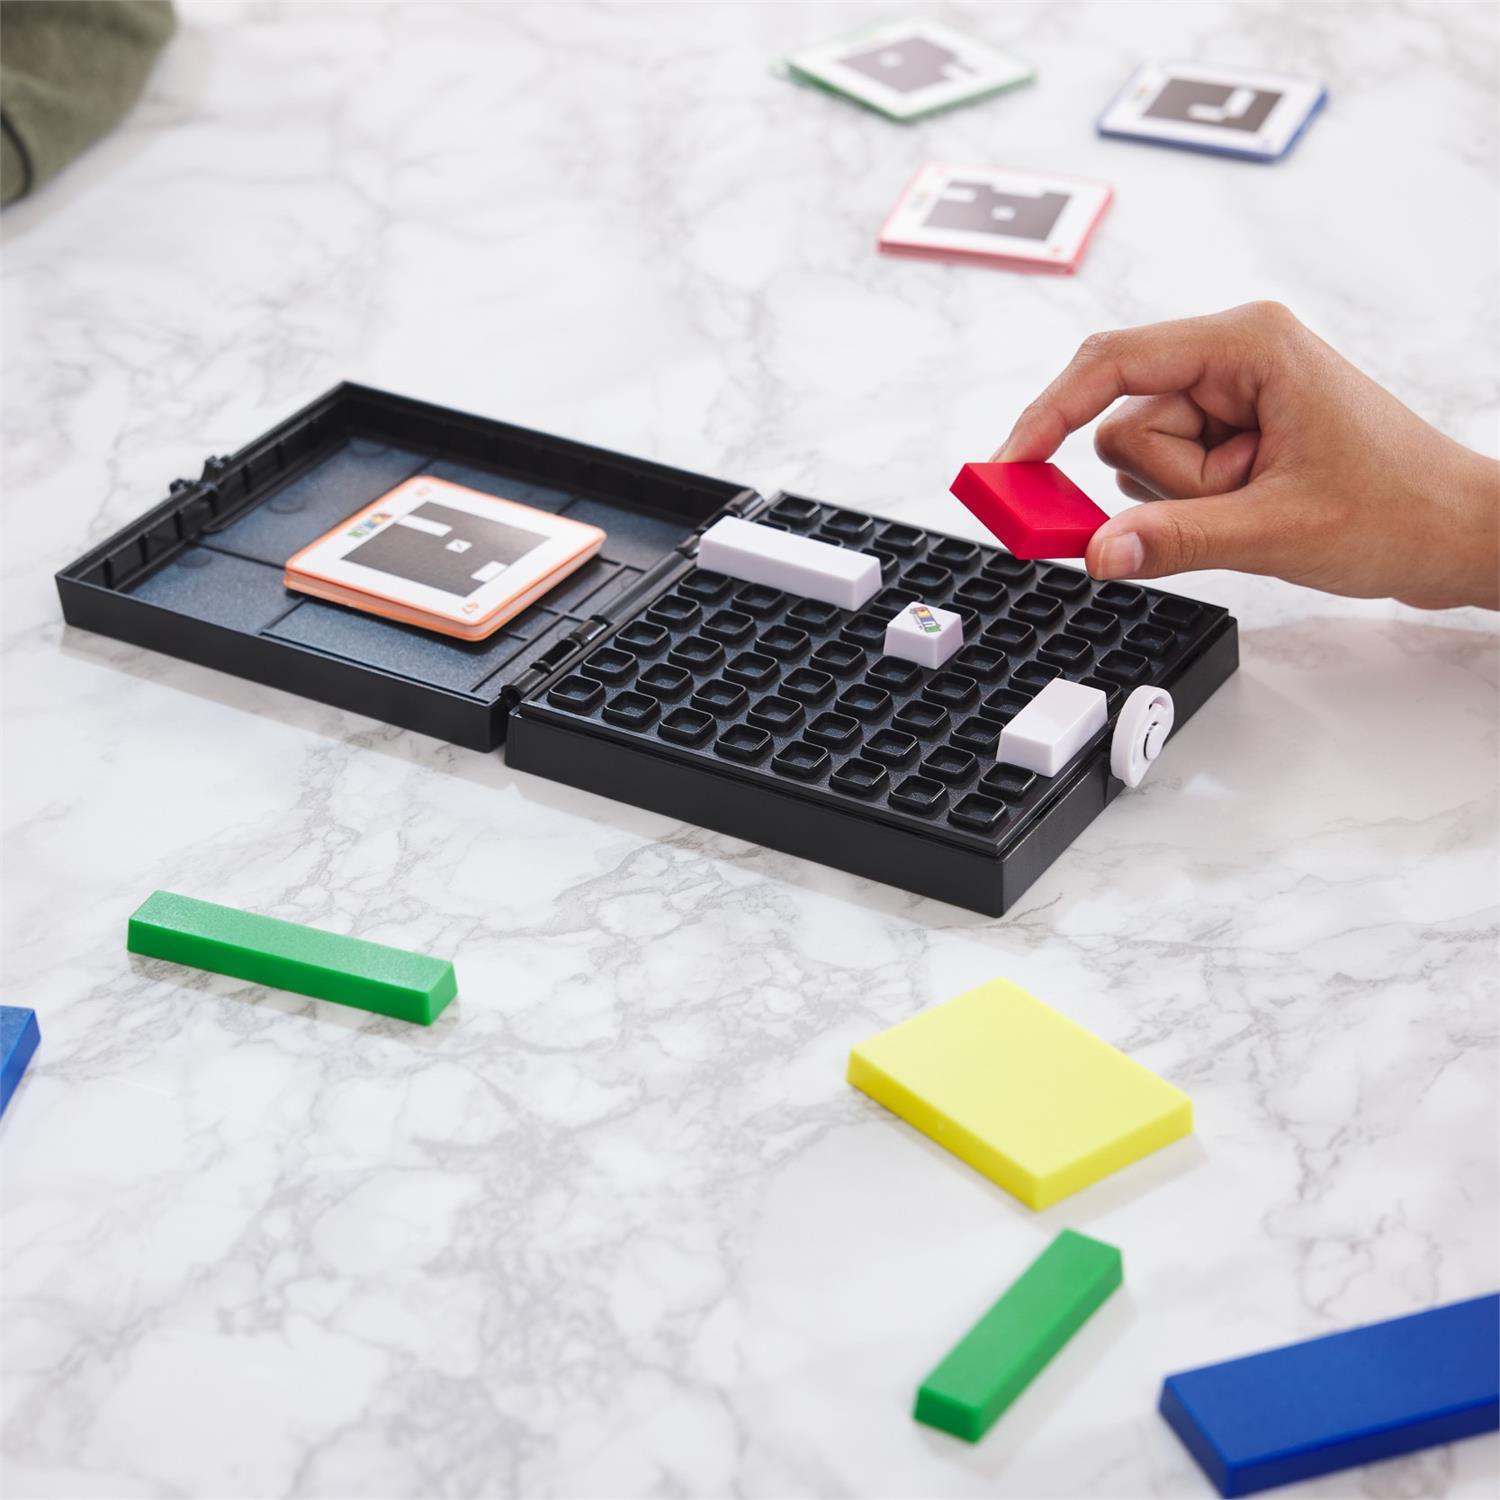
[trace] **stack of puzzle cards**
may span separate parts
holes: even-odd
[[[1032,69],[986,45],[936,23],[917,21],[886,24],[841,40],[799,52],[784,62],[787,76],[858,103],[893,120],[907,122],[1008,89],[1032,79]]]
[[[600,528],[437,478],[419,475],[397,486],[298,552],[286,564],[284,583],[288,589],[465,640],[483,640],[595,556],[606,536]]]
[[[974,263],[1004,268],[1070,274],[1077,270],[1093,234],[1113,196],[1111,187],[1099,182],[990,167],[975,167],[935,162],[924,165],[906,186],[878,236],[881,253],[915,258]]]
[[[1316,81],[1256,70],[1187,63],[1152,63],[1139,68],[1096,123],[1099,134],[1264,162],[1276,161],[1288,153],[1326,100],[1326,89]]]

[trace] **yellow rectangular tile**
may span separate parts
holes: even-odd
[[[1191,1131],[1191,1103],[1187,1095],[1007,980],[993,980],[894,1027],[852,1049],[847,1080],[1034,1209],[1044,1208]]]

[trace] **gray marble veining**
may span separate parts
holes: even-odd
[[[8,1496],[1206,1495],[1208,1486],[1153,1408],[1168,1371],[1493,1288],[1496,1277],[1496,622],[1325,598],[1262,580],[1203,575],[1182,584],[1239,615],[1244,664],[1134,794],[1122,797],[998,923],[522,775],[481,756],[61,626],[50,574],[200,468],[346,377],[771,489],[779,486],[978,536],[945,488],[1092,330],[1276,296],[1454,436],[1495,449],[1496,17],[1490,4],[945,4],[937,10],[1036,66],[1034,87],[906,128],[772,77],[773,58],[890,10],[866,5],[184,4],[182,30],[124,129],[3,222],[4,1000],[39,1010],[44,1042],[0,1131],[0,1453]],[[1190,1091],[1194,1136],[1036,1216],[844,1085],[851,1043],[993,974],[1006,974]],[[125,955],[124,919],[157,886],[453,956],[462,994],[430,1031]],[[876,227],[924,158],[968,159],[1106,178],[1119,193],[1078,278],[1054,280],[877,258]],[[916,1381],[1061,1225],[1122,1246],[1127,1284],[981,1446],[969,1449],[909,1420]],[[1326,77],[1332,102],[1292,158],[1270,169],[1096,139],[1091,121],[1136,61],[1177,54],[1295,68]],[[1487,1438],[1329,1480],[1307,1493],[1375,1497],[1493,1494],[1498,1444]],[[1115,494],[1083,435],[1062,456],[1086,490]]]

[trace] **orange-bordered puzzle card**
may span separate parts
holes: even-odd
[[[484,639],[596,555],[606,536],[600,528],[436,478],[416,476],[388,492],[297,553],[285,565],[284,583],[288,589],[466,640]]]

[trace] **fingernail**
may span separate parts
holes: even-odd
[[[1142,541],[1136,533],[1127,531],[1105,538],[1100,546],[1094,576],[1100,579],[1113,579],[1137,577],[1144,565],[1144,549]]]

